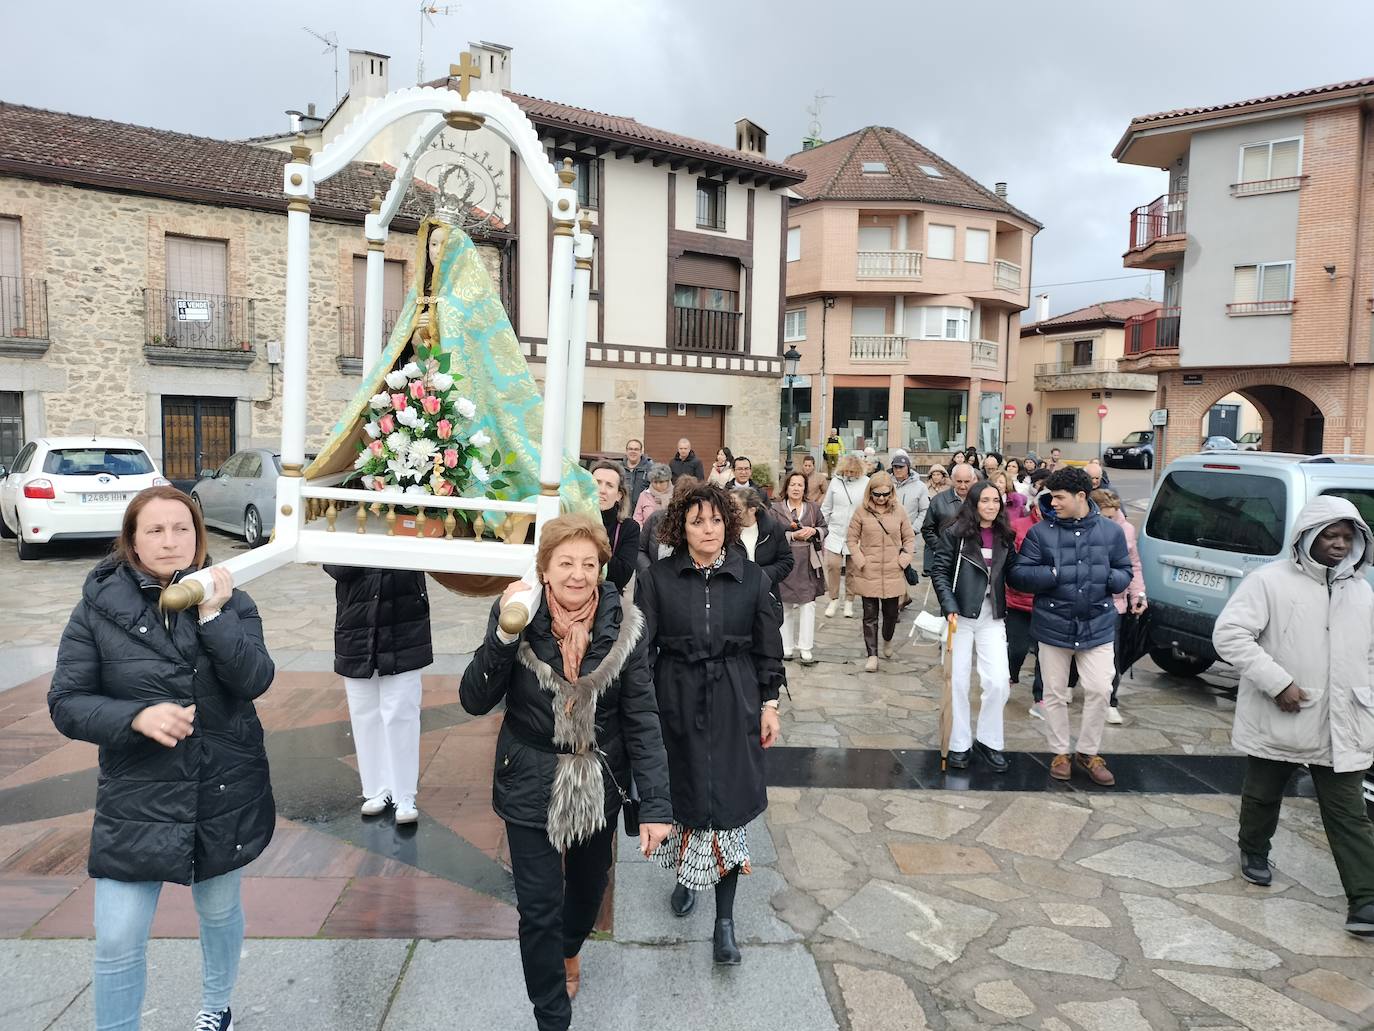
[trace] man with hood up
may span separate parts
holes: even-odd
[[[1374,591],[1362,573],[1374,558],[1374,537],[1351,501],[1324,495],[1308,503],[1299,514],[1288,558],[1270,563],[1243,579],[1216,622],[1212,640],[1218,654],[1241,673],[1231,743],[1248,756],[1239,824],[1242,875],[1254,884],[1270,885],[1272,878],[1268,857],[1271,839],[1278,823],[1283,792],[1295,768],[1306,764],[1316,790],[1323,824],[1348,901],[1347,932],[1374,939],[1374,831],[1363,799],[1362,778],[1374,759]]]

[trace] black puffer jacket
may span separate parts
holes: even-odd
[[[925,542],[925,547],[923,564],[925,573],[928,577],[932,575],[941,532],[953,521],[964,504],[964,499],[958,497],[951,486],[940,492],[930,499],[925,518],[919,531]]]
[[[796,561],[787,537],[787,525],[768,509],[757,512],[758,535],[753,561],[762,568],[768,578],[770,591],[775,598],[780,598],[780,584],[792,572]]]
[[[689,450],[688,456],[684,459],[675,452],[668,463],[674,483],[682,474],[690,475],[699,480],[705,480],[705,473],[702,462],[696,455],[694,450]]]
[[[552,695],[542,686],[536,674],[518,659],[522,642],[528,642],[534,657],[560,673],[564,667],[547,606],[542,603],[519,640],[507,644],[499,639],[497,630],[499,602],[492,608],[485,639],[462,674],[459,691],[462,708],[474,715],[486,715],[503,699],[507,706],[497,743],[492,807],[503,820],[522,826],[545,828],[560,748],[553,743],[555,726]],[[613,820],[620,805],[617,783],[628,792],[631,770],[639,793],[641,822],[672,823],[673,815],[668,783],[668,771],[648,655],[648,642],[642,628],[636,642],[615,646],[628,627],[618,590],[603,582],[590,640],[580,671],[584,677],[600,670],[604,662],[620,663],[601,672],[613,676],[597,697],[595,720],[596,740],[612,776],[603,775],[607,820]]]
[[[416,571],[333,565],[324,565],[324,570],[336,580],[335,673],[346,678],[367,679],[373,674],[392,675],[425,668],[433,663],[428,597],[424,574]]]
[[[261,853],[272,837],[276,817],[262,730],[253,703],[272,683],[275,668],[264,644],[260,619],[250,597],[237,589],[216,619],[200,627],[195,610],[164,616],[157,608],[161,590],[156,580],[115,559],[106,559],[91,572],[62,637],[48,698],[53,723],[65,736],[98,744],[100,772],[88,865],[90,875],[124,881],[200,882],[244,866]],[[170,750],[133,730],[130,723],[143,708],[165,702],[196,705],[193,733]]]
[[[930,578],[939,600],[943,615],[956,614],[962,618],[973,620],[980,616],[984,599],[990,591],[994,619],[1004,619],[1006,610],[1006,587],[1005,574],[1008,556],[1008,547],[1001,537],[994,533],[991,568],[984,562],[980,540],[976,538],[955,538],[950,528],[941,533]]]
[[[637,586],[637,601],[643,609],[655,654],[654,678],[669,763],[674,815],[679,823],[687,827],[725,829],[742,827],[767,808],[763,750],[760,740],[761,703],[777,698],[782,683],[781,604],[771,595],[768,577],[759,566],[747,560],[742,546],[730,545],[724,564],[708,576],[695,569],[686,548],[653,564]]]

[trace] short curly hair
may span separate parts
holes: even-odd
[[[689,514],[699,506],[706,505],[714,509],[724,521],[726,544],[733,543],[739,539],[739,516],[726,491],[721,487],[708,483],[702,483],[686,491],[676,491],[659,523],[658,540],[677,554],[687,547],[685,527]]]
[[[1094,489],[1089,475],[1083,468],[1068,466],[1055,470],[1045,483],[1045,488],[1050,491],[1064,491],[1072,495],[1081,493],[1087,497]]]

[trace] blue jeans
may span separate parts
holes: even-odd
[[[162,885],[161,881],[127,882],[97,877],[95,884],[94,920],[96,933],[94,968],[94,999],[97,1031],[138,1031],[146,984],[146,950]],[[199,919],[203,967],[202,1010],[217,1012],[227,1008],[236,978],[244,933],[244,921],[240,898],[241,869],[192,885],[192,892]]]

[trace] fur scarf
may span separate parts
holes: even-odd
[[[536,655],[527,642],[521,641],[517,661],[535,676],[542,689],[549,694],[554,721],[553,744],[560,750],[547,813],[547,835],[552,845],[560,852],[590,837],[606,825],[603,763],[596,736],[596,714],[599,697],[619,676],[644,632],[644,617],[634,605],[625,602],[618,637],[597,668],[570,683]]]

